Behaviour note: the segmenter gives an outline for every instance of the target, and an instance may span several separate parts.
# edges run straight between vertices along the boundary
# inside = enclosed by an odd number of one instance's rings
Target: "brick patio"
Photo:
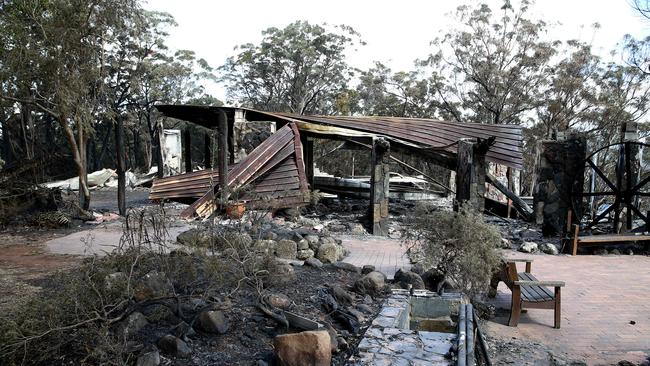
[[[376,270],[383,272],[391,280],[396,272],[400,267],[405,267],[410,268],[408,257],[404,253],[404,249],[400,244],[400,240],[378,237],[340,237],[343,246],[350,250],[350,254],[343,261],[360,267],[364,265],[374,265]]]
[[[506,252],[507,256],[519,258],[534,257],[532,272],[541,280],[561,280],[567,284],[562,290],[562,329],[553,329],[553,310],[530,309],[522,315],[518,327],[506,327],[508,318],[506,309],[510,309],[510,291],[501,283],[497,297],[491,302],[501,309],[494,320],[487,323],[486,330],[491,336],[507,339],[514,337],[539,342],[559,353],[566,353],[569,357],[583,359],[590,365],[615,363],[623,359],[639,362],[650,352],[650,256],[566,256],[530,255],[514,252]],[[400,266],[408,266],[408,260],[398,240],[372,237],[366,238],[342,237],[343,243],[351,252],[345,261],[359,266],[371,264],[391,277]]]

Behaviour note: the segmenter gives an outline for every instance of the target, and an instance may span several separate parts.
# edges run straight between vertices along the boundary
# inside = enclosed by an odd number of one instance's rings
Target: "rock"
[[[366,235],[367,233],[365,229],[362,224],[356,223],[348,223],[348,227],[352,235]]]
[[[105,286],[106,290],[113,293],[122,291],[122,290],[126,289],[128,278],[126,274],[122,272],[115,272],[105,276]]]
[[[129,338],[133,336],[149,324],[146,318],[142,313],[138,312],[134,312],[128,316],[126,320],[121,323],[119,328],[121,333],[123,334],[125,338]]]
[[[317,250],[319,246],[318,244],[319,242],[319,237],[316,235],[309,234],[311,235],[306,235],[304,238],[307,242],[309,246],[312,250]]]
[[[136,301],[142,301],[150,298],[166,296],[173,292],[173,286],[169,280],[163,272],[151,271],[145,275],[139,283],[134,287],[134,297]]]
[[[195,335],[196,333],[194,330],[190,325],[183,321],[181,321],[181,322],[172,328],[171,331],[174,335],[180,338],[191,337]]]
[[[330,337],[330,348],[332,353],[333,353],[337,352],[338,348],[338,344],[337,337],[338,336],[337,332],[329,323],[325,323],[325,328],[324,328],[328,333]]]
[[[316,256],[321,262],[326,263],[335,263],[338,259],[337,245],[333,243],[325,243],[327,244],[322,244],[319,248]]]
[[[421,276],[426,271],[423,263],[419,262],[420,263],[413,264],[411,268],[411,271]]]
[[[601,248],[597,248],[599,249],[595,249],[593,252],[594,255],[607,255],[608,253],[607,249]]]
[[[338,269],[350,272],[357,273],[361,273],[361,269],[358,267],[352,264],[345,262],[340,262],[340,261],[334,263],[334,267]]]
[[[323,231],[324,227],[324,225],[323,224],[319,224],[314,226],[313,225],[313,229],[317,232],[319,232]]]
[[[421,276],[426,288],[434,292],[438,291],[438,285],[445,279],[443,275],[439,273],[436,269],[432,268],[423,273]]]
[[[305,260],[305,265],[310,266],[316,268],[321,268],[323,265],[323,263],[319,260],[316,258],[309,258]]]
[[[356,308],[362,312],[366,314],[372,314],[373,312],[372,308],[366,304],[357,304]]]
[[[354,296],[344,289],[337,285],[334,285],[330,287],[330,291],[335,299],[339,304],[346,305],[351,305],[354,301]]]
[[[406,289],[411,285],[413,289],[425,289],[425,285],[423,279],[417,274],[413,272],[405,270],[401,268],[395,273],[394,278],[395,282],[399,284],[401,288]]]
[[[272,240],[257,240],[254,244],[254,249],[258,252],[268,254],[273,254],[275,253],[276,241]]]
[[[274,347],[277,359],[281,365],[288,366],[301,366],[305,365],[320,366],[329,366],[331,362],[331,340],[328,331],[307,331],[299,333],[280,335],[276,336],[274,340]]]
[[[227,320],[224,315],[222,311],[203,311],[199,316],[197,320],[198,326],[203,331],[210,333],[222,334],[226,333],[229,327]]]
[[[306,260],[312,258],[314,255],[314,251],[310,249],[306,249],[302,250],[298,250],[296,255],[297,259],[302,260]]]
[[[159,350],[153,349],[142,354],[138,357],[136,362],[136,366],[158,366],[160,363],[160,355],[158,351]]]
[[[189,357],[191,353],[190,349],[184,341],[179,338],[172,335],[165,335],[158,340],[158,346],[163,353],[171,356],[176,357],[184,358]]]
[[[385,276],[382,272],[374,271],[367,274],[356,280],[354,286],[354,290],[358,293],[362,295],[375,295],[381,292],[385,285]]]
[[[212,238],[209,234],[208,231],[196,228],[193,228],[181,233],[177,237],[177,242],[183,245],[199,247],[206,247],[210,246],[212,242]]]
[[[558,249],[554,244],[550,243],[543,243],[539,245],[539,250],[540,250],[544,253],[551,255],[555,255],[559,254],[559,250]]]
[[[263,236],[262,234],[262,239],[266,240],[270,240],[273,241],[277,239],[279,235],[274,232],[269,230],[269,231],[264,232]]]
[[[151,304],[143,309],[143,313],[146,317],[148,321],[152,323],[156,323],[164,321],[174,324],[178,322],[178,319],[176,315],[169,307],[162,304]]]
[[[333,232],[344,232],[347,230],[347,226],[346,225],[338,224],[330,224],[329,226],[329,230]]]
[[[610,254],[615,255],[621,255],[621,254],[620,250],[615,248],[616,249],[612,249],[610,253]]]
[[[284,239],[277,242],[275,250],[275,255],[280,258],[291,259],[295,259],[297,255],[297,245],[295,241],[286,239]]]
[[[290,237],[289,238],[293,241],[297,243],[303,240],[303,236],[295,231],[291,231]]]
[[[297,248],[298,250],[302,250],[309,249],[309,243],[307,240],[303,239],[302,239],[298,242],[297,243]]]
[[[362,312],[356,309],[352,308],[348,308],[346,309],[348,313],[355,317],[355,318],[358,322],[362,322],[365,321],[365,317]]]
[[[319,238],[319,247],[320,245],[329,244],[337,244],[335,240],[331,237],[329,236],[323,236]]]
[[[363,303],[369,305],[373,303],[373,299],[370,295],[366,294],[363,299]],[[385,279],[385,276],[384,277]]]
[[[538,251],[538,247],[537,243],[533,242],[523,242],[519,247],[518,249],[520,252],[529,253],[537,252]]]
[[[503,249],[510,249],[511,247],[511,243],[509,239],[505,238],[501,238],[500,246],[499,247]]]
[[[364,265],[361,270],[361,274],[363,274],[364,275],[369,273],[375,271],[375,266],[373,265]]]
[[[274,307],[285,310],[289,308],[291,305],[291,299],[285,295],[280,293],[271,293],[273,294],[269,294],[264,297],[264,301]]]
[[[295,282],[296,278],[295,271],[292,265],[287,263],[277,262],[272,268],[269,275],[269,283],[273,285],[278,285],[283,286]]]

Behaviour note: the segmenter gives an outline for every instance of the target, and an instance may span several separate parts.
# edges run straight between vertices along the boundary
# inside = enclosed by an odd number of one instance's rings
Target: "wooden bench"
[[[565,283],[560,281],[540,281],[531,273],[532,263],[533,259],[505,259],[502,267],[500,271],[496,273],[491,282],[491,286],[493,290],[492,294],[496,295],[496,289],[499,282],[503,281],[512,292],[511,311],[508,326],[517,326],[520,318],[521,310],[525,308],[554,309],[554,327],[559,329],[561,320],[561,287],[565,286]],[[517,273],[516,262],[525,262],[525,272]],[[553,292],[547,287],[555,287]]]
[[[573,226],[572,245],[572,255],[576,255],[577,253],[578,246],[587,246],[606,245],[627,243],[650,242],[650,235],[634,234],[615,234],[603,235],[579,236],[579,226],[574,224]]]

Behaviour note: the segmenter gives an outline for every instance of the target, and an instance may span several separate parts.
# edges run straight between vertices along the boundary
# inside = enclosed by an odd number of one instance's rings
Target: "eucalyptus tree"
[[[299,114],[312,113],[322,113],[334,104],[337,97],[346,91],[348,82],[354,73],[345,60],[347,50],[363,44],[358,33],[348,26],[329,27],[325,25],[313,25],[304,21],[297,21],[282,29],[269,28],[262,32],[263,38],[259,44],[245,44],[238,47],[239,52],[236,56],[230,57],[220,69],[222,75],[221,79],[226,85],[228,97],[246,106],[265,110],[290,112]]]
[[[540,95],[547,85],[551,69],[549,65],[558,43],[542,40],[547,28],[546,22],[528,19],[529,0],[522,0],[516,8],[507,0],[497,13],[484,3],[473,6],[465,5],[458,7],[455,16],[458,26],[432,42],[436,50],[421,64],[430,68],[432,79],[431,87],[438,100],[438,105],[456,120],[500,124],[521,124],[540,104]]]

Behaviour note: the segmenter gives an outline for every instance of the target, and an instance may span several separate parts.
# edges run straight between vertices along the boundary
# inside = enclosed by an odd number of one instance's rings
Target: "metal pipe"
[[[466,352],[466,366],[475,366],[474,347],[474,329],[473,312],[473,308],[472,304],[467,304],[466,307]]]
[[[460,304],[459,316],[458,327],[458,340],[457,353],[458,351],[457,364],[459,366],[466,366],[466,359],[467,355],[466,350],[466,304]]]

